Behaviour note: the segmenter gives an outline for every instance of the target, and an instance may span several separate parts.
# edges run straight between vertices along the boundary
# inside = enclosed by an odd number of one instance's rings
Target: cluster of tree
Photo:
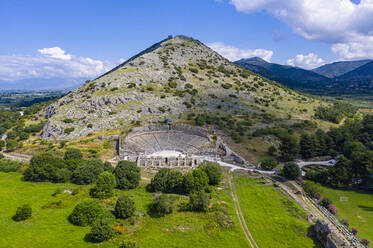
[[[18,222],[19,221],[23,221],[28,219],[31,218],[32,214],[32,210],[30,206],[27,204],[24,205],[17,208],[16,213],[12,218],[13,220]]]
[[[85,200],[76,205],[72,212],[68,218],[71,223],[75,225],[82,226],[91,226],[91,231],[87,236],[88,240],[95,242],[102,242],[107,240],[115,236],[115,231],[113,227],[116,219],[126,219],[134,216],[136,211],[135,204],[131,197],[127,195],[120,195],[116,202],[115,207],[113,213],[106,210],[104,208],[98,201],[94,200]]]
[[[147,190],[151,192],[173,193],[182,194],[190,194],[195,193],[201,191],[209,191],[209,186],[215,185],[219,184],[222,178],[222,173],[220,168],[217,164],[208,163],[203,166],[194,170],[183,175],[180,171],[172,169],[166,168],[160,169],[153,179],[149,185],[147,185]]]
[[[115,169],[112,166],[109,162],[103,162],[99,159],[90,159],[84,160],[81,152],[79,149],[69,148],[65,153],[63,159],[55,156],[50,153],[40,153],[34,156],[31,160],[30,165],[25,171],[24,176],[24,180],[29,181],[48,181],[56,183],[72,181],[70,182],[81,185],[96,183],[95,187],[91,189],[91,195],[98,198],[103,198],[110,197],[112,193],[112,188],[117,187],[120,189],[131,189],[138,186],[140,179],[140,170],[135,163],[126,161],[120,161]]]
[[[357,108],[351,105],[350,103],[341,101],[336,101],[332,106],[326,107],[322,106],[318,107],[315,111],[315,117],[322,120],[333,122],[338,124],[345,116],[347,117],[351,117],[356,113],[357,109]]]
[[[13,161],[5,159],[0,159],[0,171],[3,172],[15,172],[19,170],[22,166],[23,164],[20,162]]]
[[[332,128],[328,133],[318,130],[314,135],[302,135],[300,142],[300,154],[305,158],[327,155],[334,156],[338,154],[342,154],[337,164],[329,167],[327,170],[311,171],[307,174],[307,177],[321,183],[326,183],[336,187],[344,187],[352,183],[352,179],[358,178],[362,179],[363,186],[371,187],[373,184],[373,145],[371,141],[373,140],[373,116],[366,115],[362,120],[355,119],[346,121],[344,125],[338,128]]]

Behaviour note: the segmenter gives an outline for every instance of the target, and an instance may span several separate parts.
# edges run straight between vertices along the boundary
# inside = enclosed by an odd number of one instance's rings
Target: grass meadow
[[[292,247],[290,248],[300,247],[304,248],[311,247],[320,247],[312,239],[307,236],[308,230],[311,225],[305,218],[306,214],[296,203],[290,200],[271,184],[263,184],[260,179],[253,179],[246,176],[235,176],[234,181],[238,197],[246,222],[259,247],[273,248],[282,247],[280,248]]]
[[[362,238],[368,238],[369,240],[373,240],[373,194],[366,192],[351,190],[341,190],[323,187],[323,196],[331,199],[333,203],[338,209],[338,219],[347,219],[352,227],[356,227],[359,231],[359,236]]]

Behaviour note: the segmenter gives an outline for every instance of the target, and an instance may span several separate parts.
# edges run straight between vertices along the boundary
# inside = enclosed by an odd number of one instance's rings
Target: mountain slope
[[[174,38],[170,37],[154,45],[95,80],[76,89],[46,108],[43,113],[48,120],[42,134],[43,139],[71,139],[95,132],[110,132],[121,133],[135,125],[142,125],[161,122],[168,118],[178,122],[193,123],[193,119],[201,113],[223,115],[234,124],[234,118],[248,118],[258,124],[263,121],[286,120],[290,117],[301,119],[310,119],[314,108],[318,101],[301,95],[232,63],[197,40],[183,36],[178,36]]]
[[[367,90],[371,91],[373,87],[373,61],[372,61],[356,69],[334,79],[334,80],[340,87],[343,86],[350,89],[358,90],[363,91]]]
[[[321,75],[325,76],[329,78],[334,78],[340,76],[356,69],[372,61],[373,60],[361,60],[357,61],[344,61],[327,64],[317,68],[313,69],[312,71]]]
[[[237,64],[247,69],[255,72],[270,79],[281,83],[290,87],[299,88],[312,88],[317,87],[321,84],[323,84],[328,81],[328,78],[311,71],[295,67],[282,65],[273,63],[269,63],[259,58],[255,57],[254,58],[244,59],[234,62]]]

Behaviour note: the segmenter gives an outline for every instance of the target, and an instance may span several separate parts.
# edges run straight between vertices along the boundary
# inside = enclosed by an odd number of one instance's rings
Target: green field
[[[256,241],[259,247],[274,248],[280,247],[282,248],[287,247],[291,248],[298,247],[320,247],[310,238],[306,236],[311,225],[305,218],[305,212],[295,203],[290,200],[271,184],[263,184],[260,180],[252,179],[246,176],[236,176],[234,180],[235,185],[240,204],[249,229]]]
[[[130,225],[127,221],[123,221],[126,227],[124,234],[118,235],[110,241],[99,244],[95,244],[84,241],[84,237],[89,231],[89,227],[78,227],[69,223],[67,219],[76,203],[88,197],[88,187],[83,188],[78,195],[63,194],[52,196],[57,188],[75,188],[80,186],[68,184],[36,183],[25,182],[21,181],[21,173],[0,173],[0,247],[117,247],[122,240],[135,240],[140,247],[247,247],[247,242],[239,225],[237,224],[231,229],[225,229],[218,225],[216,216],[217,210],[212,210],[208,213],[176,212],[163,218],[152,218],[147,213],[147,207],[151,200],[151,194],[146,192],[143,187],[127,192],[133,196],[140,216],[134,225]],[[238,224],[234,210],[234,206],[228,190],[224,188],[219,190],[213,198],[213,206],[218,209],[224,207],[234,222]],[[26,203],[30,204],[33,210],[33,217],[29,220],[22,222],[14,222],[11,218],[14,214],[17,207]],[[112,197],[103,203],[109,209],[114,206],[116,197]],[[51,203],[61,200],[62,204],[57,208],[53,208]],[[182,197],[174,196],[181,201]],[[121,192],[117,191],[117,195]]]
[[[371,193],[359,192],[351,190],[340,190],[324,187],[323,193],[324,197],[328,197],[332,200],[334,205],[339,209],[338,218],[341,219],[343,218],[349,220],[350,226],[358,228],[359,232],[359,236],[362,238],[368,238],[369,240],[373,240],[373,194]]]

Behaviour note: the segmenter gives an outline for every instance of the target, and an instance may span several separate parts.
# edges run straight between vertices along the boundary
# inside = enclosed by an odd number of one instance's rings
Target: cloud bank
[[[337,55],[345,59],[350,59],[373,58],[373,0],[361,0],[358,4],[348,0],[255,0],[230,0],[230,3],[234,5],[237,11],[248,13],[263,11],[263,10],[273,15],[288,24],[293,30],[296,33],[308,40],[322,41],[331,44],[331,50]]]
[[[296,58],[289,59],[287,60],[287,64],[293,66],[301,67],[307,69],[313,69],[317,67],[321,66],[325,63],[323,59],[318,57],[319,56],[313,53],[309,53],[311,54],[305,55],[299,54],[294,57]]]
[[[106,61],[97,60],[87,57],[81,57],[69,54],[59,47],[54,47],[50,48],[38,49],[39,54],[35,56],[36,55],[0,55],[0,80],[9,81],[13,81],[34,78],[90,78],[95,77],[105,72],[114,67],[114,64]]]
[[[231,61],[235,61],[240,59],[242,58],[259,57],[269,62],[270,62],[271,59],[273,55],[273,51],[269,50],[261,49],[257,49],[253,50],[249,49],[241,49],[233,46],[222,44],[224,43],[219,42],[215,42],[213,43],[207,44],[209,47]]]

